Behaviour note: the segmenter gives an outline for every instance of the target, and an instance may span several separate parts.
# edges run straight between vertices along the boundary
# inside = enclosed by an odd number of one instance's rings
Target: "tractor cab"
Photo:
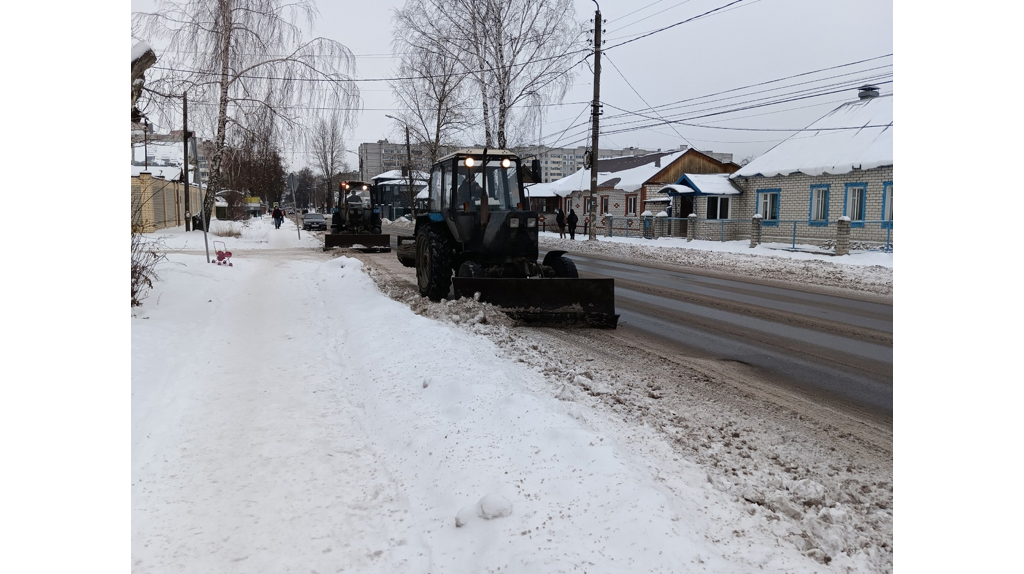
[[[523,196],[520,159],[514,154],[505,150],[463,149],[442,158],[432,168],[430,176],[428,211],[436,213],[445,221],[453,238],[464,250],[486,258],[490,255],[536,257],[536,227],[537,215],[529,211]],[[502,253],[493,253],[494,247],[509,246],[506,239],[520,238],[521,253],[501,249]]]

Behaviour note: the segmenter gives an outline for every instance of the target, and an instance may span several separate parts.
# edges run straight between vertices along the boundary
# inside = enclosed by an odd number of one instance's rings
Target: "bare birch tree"
[[[338,42],[323,38],[305,39],[303,31],[312,27],[317,11],[313,0],[158,0],[155,12],[133,14],[133,37],[167,40],[161,67],[162,93],[181,93],[186,90],[200,112],[211,109],[214,152],[211,158],[209,191],[204,209],[208,217],[212,211],[214,194],[222,186],[221,165],[229,130],[248,130],[247,119],[269,112],[283,137],[294,136],[303,122],[298,106],[309,105],[354,110],[360,107],[359,93],[349,74],[354,72],[355,62],[351,52]],[[343,120],[347,125],[354,117],[353,112],[343,112]],[[190,109],[190,119],[200,116]]]
[[[405,109],[398,114],[412,132],[411,139],[422,144],[427,152],[427,170],[439,158],[439,151],[443,146],[452,144],[456,136],[469,125],[471,112],[469,98],[465,89],[465,75],[461,73],[459,62],[435,46],[430,38],[399,36],[392,41],[395,52],[402,54],[397,71],[399,79],[390,83],[397,101]]]
[[[541,108],[526,103],[538,100],[548,103],[559,103],[571,85],[573,77],[572,68],[586,51],[582,26],[576,21],[573,0],[408,0],[396,16],[396,35],[430,39],[431,47],[459,64],[461,74],[472,78],[477,87],[479,109],[485,142],[488,146],[509,147],[509,134],[526,132],[513,124],[528,123]]]
[[[345,149],[343,135],[343,122],[335,112],[329,116],[317,120],[307,139],[310,151],[327,184],[326,206],[329,212],[334,205],[333,198],[337,183],[337,174],[347,170],[347,165],[344,159]]]

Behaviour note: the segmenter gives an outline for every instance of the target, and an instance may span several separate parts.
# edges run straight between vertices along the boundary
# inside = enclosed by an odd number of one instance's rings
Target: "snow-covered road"
[[[171,252],[155,290],[132,318],[132,559],[134,572],[548,572],[821,571],[820,555],[804,552],[763,527],[768,516],[713,487],[704,469],[620,420],[568,398],[561,389],[484,336],[412,313],[409,306],[382,296],[357,259],[322,254],[296,238],[294,227],[276,230],[261,221],[230,242],[235,267],[208,265],[203,256]],[[193,233],[188,240],[164,233],[168,246],[195,249]]]

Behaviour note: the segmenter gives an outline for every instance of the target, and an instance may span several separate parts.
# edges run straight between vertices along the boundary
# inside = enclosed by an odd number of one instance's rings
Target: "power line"
[[[643,96],[637,91],[617,66],[606,53],[605,56],[625,82],[641,100],[644,104],[648,105],[649,109],[653,109]],[[684,137],[679,131],[675,129],[675,126],[671,126],[674,132],[687,143],[691,147],[693,147],[691,142]],[[656,110],[655,113],[659,113]]]
[[[381,82],[443,78],[458,76],[469,76],[484,72],[492,73],[500,69],[495,67],[486,69],[459,73],[381,78],[295,78],[271,76],[244,75],[234,76],[249,79],[275,80],[288,81],[300,81],[316,83]],[[590,53],[590,50],[578,50],[571,52],[548,57],[540,58],[517,64],[512,64],[509,68],[525,67],[536,63],[570,57],[577,54]],[[219,75],[218,73],[201,70],[192,70],[153,65],[150,69],[155,69],[194,74],[207,74],[213,76]],[[568,69],[577,66],[578,62]]]
[[[891,52],[890,54],[875,57],[819,69],[738,87],[690,98],[675,101],[650,108],[652,110],[656,108],[660,109],[683,103],[706,99],[711,97],[776,83],[805,76],[873,61],[892,56]],[[845,76],[880,69],[892,66],[888,65],[827,77],[802,83],[792,84],[774,89],[781,89]],[[736,97],[743,97],[774,90],[763,90],[742,95]],[[610,116],[610,118],[622,116]],[[721,99],[712,101],[723,101]]]
[[[733,0],[733,1],[690,18],[652,31],[637,37],[603,49],[604,52],[636,41],[649,36],[656,34],[709,15],[744,1],[746,0]]]
[[[750,99],[725,105],[706,107],[698,110],[682,111],[668,115],[668,117],[678,117],[693,114],[705,114],[705,116],[694,116],[701,117],[730,113],[767,105],[773,105],[806,98],[843,92],[852,88],[866,83],[877,84],[892,83],[886,78],[892,78],[891,73],[863,78],[859,78],[854,81],[840,82],[807,88],[759,98]],[[629,116],[637,116],[649,119],[654,119],[639,112],[632,112],[615,107],[625,113],[614,115],[615,119]],[[714,100],[681,107],[704,106],[723,100]],[[639,119],[617,123],[611,125],[627,125],[633,123],[640,123]],[[724,112],[715,112],[727,108]]]

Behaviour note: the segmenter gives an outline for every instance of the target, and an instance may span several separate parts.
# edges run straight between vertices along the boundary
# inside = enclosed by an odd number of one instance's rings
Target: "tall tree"
[[[308,145],[323,178],[327,183],[326,205],[328,210],[334,207],[333,198],[337,183],[337,173],[349,170],[344,159],[345,151],[343,133],[344,126],[339,114],[335,113],[325,117],[318,118],[313,128],[308,135]]]
[[[460,74],[472,78],[477,88],[480,117],[485,142],[488,146],[509,147],[512,134],[529,132],[517,124],[527,124],[541,108],[527,104],[537,100],[549,103],[561,101],[573,81],[572,68],[585,51],[582,25],[576,20],[573,0],[408,0],[396,16],[395,37],[420,38],[429,43],[431,51],[442,54],[458,64]]]
[[[313,0],[158,0],[154,13],[133,13],[133,37],[146,37],[166,40],[168,57],[164,61],[161,91],[165,93],[181,93],[187,89],[190,102],[211,107],[214,152],[211,158],[209,190],[204,208],[207,214],[212,213],[214,192],[222,188],[221,166],[229,132],[234,129],[247,130],[250,118],[270,114],[283,135],[296,134],[301,124],[300,106],[332,107],[354,111],[360,107],[359,91],[349,76],[356,66],[351,52],[338,42],[322,38],[305,39],[304,30],[311,28],[317,11]],[[345,124],[353,120],[353,111],[346,111],[342,116]],[[195,117],[190,109],[190,120]]]
[[[465,88],[467,83],[458,61],[436,46],[433,39],[415,35],[400,35],[395,37],[392,43],[395,52],[401,54],[397,72],[398,80],[392,81],[391,86],[398,102],[404,110],[398,113],[405,125],[409,126],[411,133],[410,139],[421,144],[427,151],[427,170],[437,160],[442,146],[452,144],[459,133],[468,127],[471,117],[469,97]],[[400,23],[403,17],[400,12],[396,17],[396,22]]]

